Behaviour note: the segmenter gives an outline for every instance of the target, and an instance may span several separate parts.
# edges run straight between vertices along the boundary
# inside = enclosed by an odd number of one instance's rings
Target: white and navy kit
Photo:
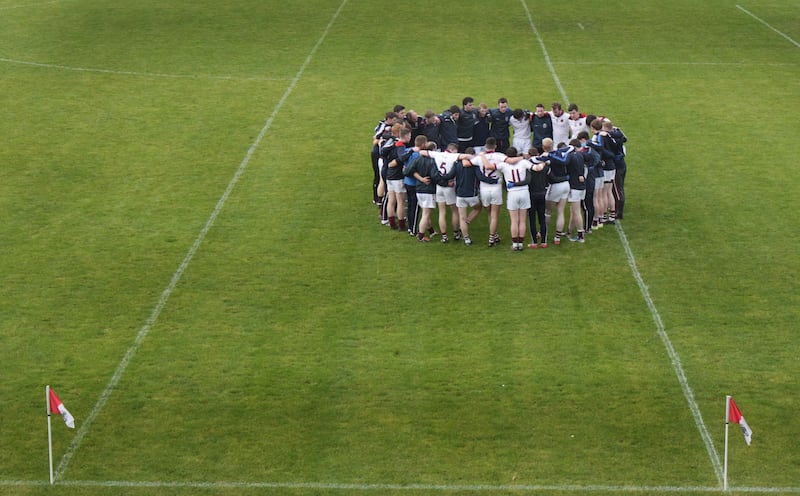
[[[439,175],[444,176],[450,173],[454,165],[458,158],[458,153],[446,152],[436,152],[432,151],[428,153],[435,159],[438,169]],[[437,183],[436,192],[436,201],[452,205],[456,203],[455,187],[448,185],[448,181],[441,181]]]
[[[529,209],[531,205],[529,191],[527,186],[528,182],[526,179],[532,164],[528,160],[523,160],[514,164],[502,163],[497,164],[497,168],[503,175],[504,179],[508,186],[507,201],[507,206],[508,210],[512,210]],[[512,183],[524,183],[520,185],[512,185]]]
[[[480,188],[480,195],[482,204],[485,208],[491,205],[503,205],[503,186],[499,182],[492,184],[481,181]],[[485,164],[481,161],[480,166],[482,173],[488,178],[500,181],[500,173],[496,169],[497,165],[504,162],[507,157],[505,154],[498,152],[492,152],[485,155],[486,159],[496,168],[487,169]]]

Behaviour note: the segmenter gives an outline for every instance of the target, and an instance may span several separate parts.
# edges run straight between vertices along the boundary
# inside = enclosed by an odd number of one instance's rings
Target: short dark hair
[[[468,103],[470,103],[474,102],[474,100],[473,98],[468,96],[469,97],[464,97],[462,101],[462,105],[464,106]]]

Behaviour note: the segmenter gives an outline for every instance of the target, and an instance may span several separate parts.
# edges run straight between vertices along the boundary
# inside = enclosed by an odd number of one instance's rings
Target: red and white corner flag
[[[746,421],[741,412],[737,406],[733,398],[729,396],[729,421],[739,424],[741,428],[746,442],[749,447],[750,443],[751,445],[752,431]]]
[[[60,414],[63,418],[67,427],[71,428],[75,428],[74,418],[63,404],[51,387],[49,390],[49,401],[50,411],[53,413]]]

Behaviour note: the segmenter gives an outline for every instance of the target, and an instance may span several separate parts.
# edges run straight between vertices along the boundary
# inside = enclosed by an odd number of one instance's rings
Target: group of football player
[[[570,104],[565,112],[559,102],[554,102],[548,111],[539,103],[533,111],[510,108],[505,98],[499,98],[494,109],[481,102],[476,109],[473,97],[464,97],[461,107],[454,105],[438,114],[428,109],[423,116],[399,104],[387,113],[374,129],[372,150],[373,182],[373,202],[379,207],[381,223],[395,230],[406,231],[422,243],[437,235],[444,244],[453,239],[472,246],[469,225],[483,210],[487,211],[489,227],[488,246],[493,248],[501,241],[497,231],[500,210],[505,201],[510,217],[512,250],[523,251],[527,231],[531,240],[527,248],[546,248],[548,244],[548,226],[555,215],[553,244],[559,245],[564,238],[580,243],[585,242],[587,234],[623,218],[626,142],[625,134],[606,117],[583,114],[576,104]],[[433,226],[433,209],[438,209],[438,224]]]

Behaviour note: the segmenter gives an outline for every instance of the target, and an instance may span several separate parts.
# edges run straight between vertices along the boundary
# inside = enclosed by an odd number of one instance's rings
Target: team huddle
[[[495,109],[481,102],[476,109],[473,98],[465,97],[460,108],[454,105],[440,114],[428,110],[423,117],[401,105],[395,106],[375,128],[372,151],[373,181],[373,202],[380,207],[381,222],[394,230],[404,230],[422,242],[428,242],[437,234],[444,244],[452,238],[471,246],[470,224],[485,208],[489,222],[488,247],[496,246],[500,241],[497,229],[500,209],[505,201],[510,217],[512,251],[522,251],[528,231],[531,238],[528,248],[546,248],[548,244],[548,225],[555,214],[554,244],[559,245],[563,237],[582,244],[586,234],[623,218],[626,135],[607,118],[581,113],[576,104],[570,104],[566,113],[556,101],[548,112],[540,103],[533,112],[521,109],[510,110],[506,98],[500,98]],[[431,218],[434,209],[438,209],[438,232]]]

